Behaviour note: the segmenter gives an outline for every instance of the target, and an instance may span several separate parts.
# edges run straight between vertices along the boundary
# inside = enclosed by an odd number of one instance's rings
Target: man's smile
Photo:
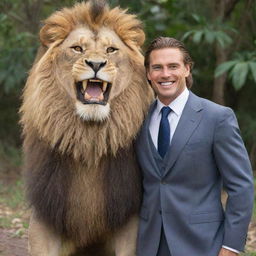
[[[160,82],[158,83],[162,86],[170,86],[174,84],[176,82],[174,81],[170,81],[166,82]]]

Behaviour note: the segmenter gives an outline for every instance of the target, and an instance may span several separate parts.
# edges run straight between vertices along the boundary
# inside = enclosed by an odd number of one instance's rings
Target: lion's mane
[[[28,198],[38,217],[47,225],[66,237],[75,241],[79,245],[84,246],[94,242],[106,236],[115,229],[124,224],[131,215],[138,211],[140,200],[140,176],[133,148],[133,142],[139,130],[152,98],[152,93],[146,82],[143,65],[143,58],[140,52],[140,47],[144,40],[144,34],[141,27],[141,23],[134,16],[119,8],[110,9],[99,1],[92,1],[88,3],[80,3],[71,8],[66,8],[56,12],[46,20],[40,32],[41,46],[25,87],[23,97],[23,103],[20,111],[24,139],[25,173]],[[56,63],[59,47],[63,41],[75,28],[80,26],[86,26],[92,31],[96,31],[103,26],[109,28],[115,32],[126,46],[133,72],[130,75],[129,86],[113,99],[110,104],[111,110],[109,118],[101,122],[87,121],[83,120],[75,113],[73,100],[63,88],[60,73],[65,71],[68,81],[71,72],[64,66],[62,70],[58,70]],[[123,74],[119,74],[121,80]]]

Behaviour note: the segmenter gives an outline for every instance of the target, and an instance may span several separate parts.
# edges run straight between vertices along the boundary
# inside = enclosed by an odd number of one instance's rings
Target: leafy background
[[[256,0],[215,0],[211,1],[193,0],[109,0],[110,5],[114,6],[119,5],[124,8],[128,8],[129,12],[136,13],[143,21],[147,38],[145,46],[156,36],[161,35],[175,37],[184,41],[196,64],[193,71],[194,85],[192,90],[202,96],[224,105],[229,106],[234,109],[238,117],[244,140],[254,168],[256,163],[256,135],[255,131],[256,123],[256,102],[255,98],[256,90]],[[0,6],[0,62],[0,160],[8,161],[9,156],[12,163],[15,157],[15,164],[19,164],[18,158],[20,153],[21,140],[19,127],[17,123],[21,92],[30,69],[38,46],[38,32],[41,26],[41,21],[55,10],[65,6],[70,6],[79,1],[69,0],[2,0]]]

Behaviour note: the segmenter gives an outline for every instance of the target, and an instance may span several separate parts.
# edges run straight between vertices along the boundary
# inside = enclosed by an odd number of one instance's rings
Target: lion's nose
[[[93,69],[96,74],[100,69],[106,65],[106,61],[104,62],[96,62],[85,60],[85,63]]]

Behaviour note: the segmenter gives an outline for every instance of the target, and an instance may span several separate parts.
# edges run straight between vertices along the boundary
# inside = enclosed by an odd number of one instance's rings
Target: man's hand
[[[238,256],[239,254],[224,248],[221,248],[220,252],[219,252],[218,256]]]

